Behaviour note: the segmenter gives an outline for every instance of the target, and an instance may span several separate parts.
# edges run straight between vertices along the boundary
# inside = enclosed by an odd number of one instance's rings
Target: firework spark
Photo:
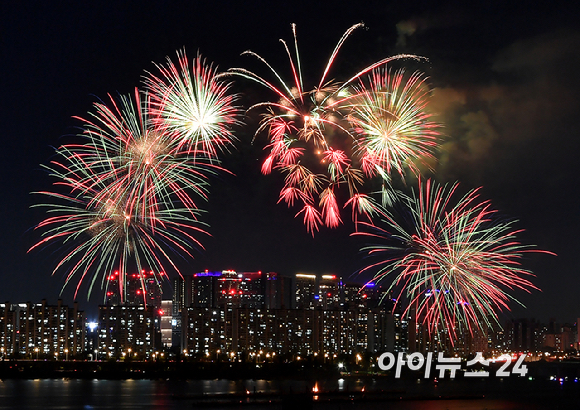
[[[380,243],[363,249],[372,262],[364,269],[377,272],[373,281],[393,280],[389,288],[396,293],[397,300],[407,299],[408,305],[406,313],[413,312],[431,333],[445,330],[454,340],[460,328],[471,332],[497,322],[497,312],[509,309],[508,302],[517,300],[507,292],[518,289],[528,292],[536,288],[529,279],[533,273],[521,267],[520,260],[525,252],[543,252],[521,244],[515,238],[520,231],[513,227],[514,222],[498,220],[497,215],[488,201],[478,202],[478,190],[470,191],[455,204],[452,198],[457,190],[458,184],[443,187],[429,181],[420,184],[418,195],[401,198],[402,209],[397,213],[381,209],[380,226],[364,223],[364,232],[358,233],[376,239]]]
[[[303,208],[297,215],[303,214],[306,227],[313,235],[323,220],[327,227],[335,227],[342,223],[339,203],[346,196],[345,204],[354,206],[361,201],[351,199],[360,197],[360,190],[367,179],[378,176],[390,187],[391,170],[403,176],[405,167],[418,174],[418,168],[413,162],[430,159],[438,140],[437,126],[430,120],[430,116],[425,110],[428,94],[424,76],[414,74],[407,78],[402,70],[391,76],[384,66],[395,60],[420,58],[412,55],[398,55],[383,59],[365,68],[344,82],[328,80],[328,75],[343,44],[353,31],[363,25],[358,24],[349,28],[341,38],[332,53],[317,85],[312,88],[305,88],[296,34],[296,26],[292,26],[294,37],[294,55],[285,41],[281,40],[289,60],[292,82],[286,83],[280,74],[262,57],[251,51],[243,53],[253,56],[266,66],[275,79],[274,83],[244,68],[229,69],[229,73],[250,79],[269,89],[276,97],[276,101],[267,101],[253,105],[250,109],[266,109],[256,134],[266,130],[269,141],[265,148],[269,153],[262,166],[262,172],[268,175],[274,168],[285,174],[285,183],[280,196],[290,206],[298,202]],[[362,213],[367,216],[370,200],[365,200],[365,205],[353,210],[354,214]]]

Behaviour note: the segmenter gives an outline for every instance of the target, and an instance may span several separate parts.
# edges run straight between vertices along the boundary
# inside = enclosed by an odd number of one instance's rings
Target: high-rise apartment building
[[[78,309],[77,303],[72,307],[65,306],[60,299],[56,305],[51,305],[45,299],[40,303],[12,304],[8,303],[0,304],[0,347],[5,354],[33,358],[56,358],[72,357],[84,353],[84,313]]]
[[[294,302],[297,309],[314,309],[318,304],[319,295],[318,288],[318,277],[314,274],[298,273],[295,276],[294,295],[295,294]]]
[[[183,276],[174,280],[173,315],[173,346],[181,345],[185,346],[186,342],[182,339],[188,336],[182,332],[188,326],[182,323],[184,310],[192,308],[219,309],[221,313],[231,311],[231,307],[258,309],[284,307],[290,300],[288,293],[290,288],[288,278],[279,277],[276,272],[237,272],[232,270],[214,271],[206,271]],[[225,326],[232,321],[224,320]]]
[[[287,292],[287,282],[280,279],[275,272],[238,272],[230,270],[222,271],[205,271],[177,278],[174,282],[174,312],[176,313],[187,307],[205,307],[210,308],[228,306],[233,306],[254,308],[275,307],[285,304],[283,292]]]
[[[258,309],[227,306],[226,308],[199,308],[193,307],[185,309],[182,320],[184,337],[183,348],[193,354],[213,355],[219,352],[230,352],[236,354],[266,352],[279,354],[311,355],[315,353],[319,355],[361,352],[377,352],[386,345],[384,326],[387,313],[383,311],[360,310],[286,309]]]
[[[152,306],[143,306],[123,305],[119,306],[99,306],[98,353],[98,358],[103,359],[111,357],[119,357],[124,354],[137,355],[141,357],[148,356],[154,352],[156,348],[160,348],[159,321],[159,312]]]
[[[152,271],[147,271],[143,269],[140,273],[135,272],[126,275],[124,283],[120,280],[120,276],[118,271],[114,272],[107,278],[106,301],[106,305],[110,306],[125,305],[133,306],[146,305],[150,305],[157,309],[161,309],[161,301],[163,292],[161,280],[163,280],[164,272],[157,275]]]
[[[161,303],[161,309],[158,311],[159,315],[161,339],[161,347],[166,348],[171,348],[173,345],[172,329],[173,325],[172,304],[173,304],[172,300],[163,300]]]

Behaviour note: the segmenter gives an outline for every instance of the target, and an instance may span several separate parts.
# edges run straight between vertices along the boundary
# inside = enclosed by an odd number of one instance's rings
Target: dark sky
[[[486,2],[478,7],[441,2],[382,1],[355,1],[349,6],[326,1],[305,3],[196,1],[192,2],[59,2],[11,2],[0,10],[0,33],[2,157],[0,240],[1,301],[21,302],[57,299],[63,283],[62,273],[51,276],[57,257],[50,252],[26,252],[39,236],[30,229],[44,217],[41,211],[28,208],[39,199],[29,193],[47,188],[50,181],[38,165],[47,163],[53,151],[79,124],[72,116],[84,116],[98,98],[117,93],[127,94],[140,85],[142,75],[184,46],[191,57],[199,51],[222,70],[248,65],[249,59],[238,55],[248,49],[255,50],[285,74],[287,65],[279,37],[292,41],[290,23],[297,23],[303,68],[316,81],[341,34],[351,25],[363,21],[367,29],[354,32],[342,50],[336,65],[348,75],[379,59],[401,52],[423,55],[430,60],[419,67],[429,75],[433,91],[432,107],[444,125],[445,141],[439,154],[435,178],[442,182],[458,182],[467,189],[483,186],[482,196],[526,231],[519,239],[555,253],[559,256],[531,255],[523,261],[525,267],[534,271],[540,292],[514,294],[529,308],[525,311],[514,305],[512,316],[573,321],[580,315],[577,299],[580,282],[578,267],[580,207],[576,184],[580,138],[578,129],[580,81],[578,77],[580,38],[575,11],[568,9],[567,1],[553,1],[531,6],[519,1]],[[212,237],[203,239],[206,248],[184,271],[207,269],[270,270],[291,274],[299,270],[348,276],[362,266],[357,240],[349,236],[350,225],[334,231],[324,229],[313,239],[290,209],[276,203],[281,185],[279,176],[262,176],[259,171],[264,138],[250,145],[256,123],[248,118],[246,127],[236,132],[240,141],[236,150],[224,158],[224,165],[237,175],[213,179],[207,217]],[[87,303],[85,293],[80,299],[87,308],[101,300],[99,295]],[[66,289],[62,297],[70,304],[73,293]]]

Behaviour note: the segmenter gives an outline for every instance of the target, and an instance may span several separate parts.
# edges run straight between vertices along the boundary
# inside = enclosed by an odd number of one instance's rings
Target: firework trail
[[[391,173],[395,172],[404,177],[406,167],[416,174],[419,168],[413,162],[424,162],[432,157],[432,153],[438,142],[437,125],[430,120],[430,116],[425,110],[428,94],[425,77],[417,73],[407,76],[401,70],[393,74],[384,67],[394,60],[420,58],[412,55],[399,55],[383,59],[365,68],[344,82],[328,80],[328,76],[338,53],[346,39],[363,24],[357,24],[348,29],[341,38],[332,53],[317,86],[305,89],[296,33],[296,27],[292,26],[294,37],[294,56],[285,40],[281,40],[290,62],[292,83],[285,82],[280,74],[262,57],[251,51],[244,52],[262,62],[275,78],[274,83],[244,68],[229,69],[229,73],[255,81],[270,90],[276,96],[276,100],[257,103],[249,109],[261,109],[265,111],[256,135],[264,131],[268,134],[268,143],[264,149],[269,153],[262,165],[262,174],[270,174],[274,168],[285,176],[285,182],[280,194],[280,200],[291,206],[297,204],[303,208],[296,215],[303,214],[307,230],[314,234],[321,224],[333,228],[342,223],[340,202],[352,207],[352,217],[367,216],[373,209],[373,202],[360,191],[366,180],[377,176],[390,188]]]
[[[377,272],[373,281],[391,280],[390,290],[394,291],[399,304],[403,298],[409,303],[405,313],[413,312],[419,322],[423,323],[431,334],[441,331],[448,333],[453,342],[461,329],[472,332],[498,322],[497,312],[509,309],[508,302],[517,300],[508,292],[519,289],[529,292],[536,288],[529,279],[533,274],[520,266],[520,260],[525,252],[543,252],[521,244],[515,239],[520,230],[513,228],[513,221],[500,221],[488,201],[479,202],[477,190],[472,190],[455,203],[453,197],[456,193],[458,185],[440,186],[428,180],[425,184],[419,181],[418,195],[402,196],[399,212],[382,209],[379,224],[362,223],[365,231],[357,233],[372,238],[379,243],[363,248],[370,262],[363,270]]]
[[[49,216],[36,227],[43,232],[43,238],[30,249],[49,244],[61,244],[69,249],[54,270],[67,269],[66,286],[74,277],[78,277],[75,298],[83,281],[90,280],[89,294],[100,276],[102,287],[106,287],[106,277],[113,270],[120,271],[119,292],[123,299],[127,270],[136,264],[139,271],[146,267],[160,274],[169,268],[179,271],[174,261],[174,255],[191,256],[190,248],[202,246],[195,236],[205,233],[203,224],[198,221],[197,199],[205,200],[208,176],[220,168],[184,145],[174,143],[173,135],[166,130],[164,123],[151,116],[149,108],[151,101],[148,95],[136,91],[134,101],[128,97],[122,97],[116,102],[112,97],[110,106],[100,103],[94,104],[95,110],[88,119],[82,119],[85,127],[78,144],[61,145],[50,165],[45,167],[55,179],[53,192],[39,192],[49,201],[35,206],[46,208]]]

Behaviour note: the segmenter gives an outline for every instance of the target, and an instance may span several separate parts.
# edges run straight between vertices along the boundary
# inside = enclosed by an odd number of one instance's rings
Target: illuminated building
[[[163,278],[163,271],[158,276],[152,271],[143,270],[139,273],[126,274],[124,285],[119,283],[119,272],[113,272],[108,278],[108,283],[106,295],[106,306],[99,306],[99,315],[98,358],[119,356],[131,349],[132,354],[143,355],[149,355],[154,349],[162,346],[161,335],[161,319],[163,310],[162,305],[162,285],[159,281],[159,277]],[[121,284],[124,288],[125,300],[121,305]],[[166,318],[170,326],[172,322],[170,318]],[[171,305],[168,311],[171,316]],[[165,329],[165,336],[168,337],[168,333]],[[173,343],[165,344],[169,346]]]
[[[404,316],[399,307],[392,312],[388,312],[385,318],[385,323],[381,322],[382,347],[384,345],[384,351],[393,352],[412,352],[416,351],[416,345],[415,324],[409,316]]]
[[[221,271],[221,275],[216,279],[215,296],[215,303],[209,307],[227,306],[229,305],[239,307],[243,299],[242,282],[242,274],[238,274],[237,272],[230,270]]]
[[[546,330],[538,322],[533,319],[514,319],[508,321],[504,327],[504,331],[503,352],[537,352],[541,351],[545,340]],[[547,332],[550,333],[560,333],[557,331]],[[549,327],[554,330],[553,326]]]
[[[393,304],[387,294],[385,289],[370,282],[364,285],[357,283],[349,283],[343,282],[342,278],[332,274],[325,274],[321,275],[298,273],[295,277],[295,307],[309,309],[317,308],[328,309],[357,309],[380,308],[391,310]]]
[[[176,294],[181,295],[183,307],[180,315],[183,349],[194,354],[211,354],[217,351],[243,352],[256,354],[265,349],[286,354],[310,355],[315,353],[330,354],[377,351],[387,345],[387,319],[392,304],[391,300],[381,304],[379,299],[385,293],[370,286],[361,292],[361,285],[345,285],[337,275],[320,275],[301,273],[295,275],[293,291],[290,280],[274,273],[225,271],[217,272],[206,271],[191,276],[175,286]],[[294,301],[289,299],[290,294],[294,296]],[[189,288],[191,296],[187,297]]]
[[[88,358],[95,361],[96,357],[95,352],[98,352],[99,344],[99,324],[96,322],[86,322],[85,331],[85,349],[88,354]]]
[[[28,342],[24,352],[21,345],[21,351],[27,355],[33,354],[38,346],[40,352],[46,355],[53,355],[55,354],[64,355],[67,350],[70,355],[79,354],[83,353],[84,349],[84,313],[78,310],[78,304],[75,302],[72,308],[62,304],[62,300],[58,300],[57,305],[48,305],[44,299],[40,304],[27,303],[27,319],[25,324],[20,323],[20,332]]]
[[[138,306],[125,305],[121,306],[99,306],[99,331],[98,354],[98,359],[105,359],[111,357],[119,357],[130,349],[132,353],[144,357],[152,354],[158,346],[158,333],[156,324],[159,322],[159,315],[157,310],[152,306]]]
[[[365,306],[369,308],[377,308],[384,309],[388,311],[392,311],[394,306],[394,301],[391,296],[387,289],[379,285],[372,282],[367,282],[363,288],[361,288],[360,294],[362,298],[366,304]]]
[[[161,345],[165,348],[171,348],[173,344],[172,335],[172,322],[173,318],[172,311],[172,304],[173,304],[171,300],[163,300],[161,303],[161,310],[160,308],[159,313],[161,340]]]
[[[361,290],[361,285],[353,283],[344,283],[341,290],[342,290],[343,308],[363,308],[367,306],[365,298],[362,297],[364,293],[360,292]]]
[[[172,315],[172,346],[179,347],[182,345],[182,310],[186,304],[187,286],[186,288],[187,280],[186,282],[187,276],[183,277],[185,278],[179,277],[173,280]]]
[[[219,308],[227,311],[228,307],[244,307],[253,309],[274,307],[281,307],[288,303],[290,298],[286,296],[289,290],[287,278],[280,278],[275,272],[237,272],[232,270],[214,271],[206,271],[188,275],[178,278],[174,282],[173,307],[173,346],[185,345],[184,338],[188,336],[183,333],[183,312],[189,308]]]
[[[218,351],[230,351],[239,354],[256,353],[263,350],[282,354],[292,354],[308,356],[314,354],[335,354],[361,352],[377,352],[386,345],[384,331],[387,313],[381,310],[373,311],[368,310],[274,309],[237,308],[229,306],[222,308],[201,308],[191,307],[184,310],[182,321],[185,338],[183,348],[192,353],[211,355]]]
[[[318,305],[317,300],[319,297],[317,275],[311,274],[300,273],[295,275],[295,307],[298,309],[314,309]]]
[[[276,305],[278,296],[276,284],[278,280],[278,275],[273,272],[247,272],[223,271],[216,281],[216,292],[215,303],[210,307],[232,306],[257,309],[272,305]]]
[[[57,305],[49,305],[44,299],[41,303],[11,304],[7,303],[0,305],[0,329],[2,333],[0,337],[0,346],[7,355],[34,358],[64,358],[69,356],[73,357],[82,354],[85,346],[84,334],[84,313],[78,310],[77,302],[72,308],[62,304],[62,300],[58,300]]]
[[[114,272],[108,277],[108,281],[106,295],[106,305],[113,306],[121,305],[121,299],[120,294],[121,292],[120,285],[123,285],[125,291],[125,305],[135,306],[144,305],[151,305],[156,309],[161,309],[162,285],[159,281],[159,278],[151,271],[142,270],[141,273],[137,273],[127,274],[125,280],[124,284],[119,284],[119,272]],[[163,272],[158,275],[162,277],[165,275]]]
[[[323,275],[319,278],[318,285],[318,294],[317,307],[321,307],[323,309],[338,309],[342,307],[343,297],[341,290],[343,283],[336,275]]]
[[[485,354],[489,352],[492,345],[490,341],[490,335],[494,330],[484,323],[481,324],[482,328],[474,327],[468,330],[457,322],[453,323],[434,331],[426,324],[421,321],[416,321],[413,319],[413,311],[410,312],[409,319],[409,351],[416,351],[425,354],[429,352],[436,353],[440,352],[461,357],[468,357],[473,355],[478,352]],[[448,327],[453,325],[453,329]]]
[[[285,303],[280,293],[284,291],[284,281],[279,279],[277,274],[273,272],[238,272],[230,270],[222,271],[206,271],[184,276],[174,281],[174,309],[176,313],[187,307],[203,307],[212,308],[231,305],[238,307],[261,308],[280,305]]]
[[[12,304],[8,303],[0,304],[0,350],[2,357],[11,357],[20,351],[21,340],[19,332],[17,332],[19,329],[20,318],[24,320],[27,304]]]
[[[284,284],[284,292],[280,291],[279,283],[283,283],[278,275],[253,272],[220,271],[192,275],[191,284],[177,289],[184,294],[191,288],[190,307],[188,311],[182,310],[178,320],[187,322],[187,328],[183,327],[182,342],[191,352],[206,353],[212,350],[228,350],[240,352],[255,352],[265,348],[284,353],[308,355],[313,353],[338,354],[342,353],[387,351],[400,352],[443,352],[466,356],[476,352],[486,353],[493,345],[493,329],[475,330],[468,332],[460,332],[452,341],[446,328],[433,334],[415,318],[412,310],[403,315],[404,307],[400,305],[394,310],[395,302],[384,288],[372,282],[364,284],[346,283],[335,275],[320,275],[308,273],[297,273],[293,279],[293,289]],[[280,304],[282,293],[293,295],[294,300]]]
[[[542,347],[547,347],[556,352],[566,352],[574,349],[574,332],[573,330],[574,326],[567,324],[559,325],[552,319],[543,337]]]

